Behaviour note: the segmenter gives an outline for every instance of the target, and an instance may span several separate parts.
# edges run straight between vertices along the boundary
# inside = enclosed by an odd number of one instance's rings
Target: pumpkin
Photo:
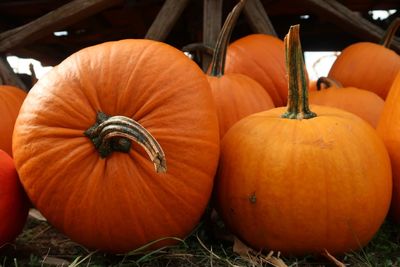
[[[220,136],[222,138],[226,132],[235,122],[244,117],[253,113],[269,109],[274,107],[272,99],[260,84],[251,78],[242,74],[236,73],[224,74],[224,68],[226,55],[226,51],[233,28],[239,15],[245,4],[245,1],[240,1],[234,8],[227,18],[219,35],[213,55],[210,73],[207,77],[211,87],[212,92],[216,105],[219,122]]]
[[[154,41],[137,39],[108,42],[83,49],[70,56],[38,81],[32,89],[21,108],[14,130],[13,149],[16,166],[23,185],[36,208],[44,215],[53,226],[75,241],[89,248],[116,253],[129,251],[155,240],[171,237],[183,238],[192,231],[206,208],[211,193],[219,155],[219,136],[216,110],[207,79],[201,69],[180,51],[166,44]],[[170,239],[164,242],[156,242],[153,248],[176,242]]]
[[[399,134],[400,126],[400,108],[398,103],[400,99],[400,71],[396,77],[393,83],[386,100],[384,106],[377,128],[377,132],[383,140],[389,153],[392,165],[393,175],[393,192],[390,211],[390,217],[395,223],[400,223],[400,152],[399,148],[400,144],[400,138]]]
[[[353,44],[345,48],[337,58],[333,64],[327,76],[334,79],[342,83],[344,87],[354,87],[367,90],[375,93],[385,100],[396,74],[397,74],[400,69],[400,56],[393,51],[389,49],[390,44],[395,32],[400,24],[400,19],[394,21],[388,29],[382,45],[369,42],[361,42]]]
[[[255,249],[279,251],[286,255],[302,255],[322,252],[326,249],[334,255],[358,249],[369,241],[381,226],[389,208],[392,187],[390,162],[386,148],[374,129],[360,118],[348,112],[333,108],[315,105],[310,108],[307,97],[307,85],[304,73],[304,63],[299,38],[299,25],[291,27],[285,40],[287,48],[289,87],[288,108],[276,108],[250,115],[233,125],[222,140],[220,162],[216,183],[215,196],[218,211],[228,228],[244,242]]]
[[[324,77],[320,77],[317,82],[318,89],[309,93],[309,100],[310,104],[315,104],[339,108],[351,112],[365,120],[375,128],[377,124],[384,106],[384,100],[373,92],[353,87],[345,87],[344,89],[340,83],[329,78]],[[321,84],[325,84],[325,89],[320,89]]]
[[[20,107],[26,96],[26,92],[16,87],[7,85],[0,85],[0,148],[12,156],[12,135],[14,127],[15,121],[17,117]]]
[[[286,105],[287,99],[287,80],[285,74],[284,47],[282,40],[274,36],[263,34],[250,34],[235,41],[229,45],[226,56],[225,73],[241,73],[253,79],[263,86],[272,99],[275,106],[282,106]]]
[[[27,218],[29,207],[28,201],[18,177],[18,175],[14,165],[13,159],[4,151],[0,149],[0,218],[2,218],[0,221],[0,248],[6,244],[13,241],[21,233]]]

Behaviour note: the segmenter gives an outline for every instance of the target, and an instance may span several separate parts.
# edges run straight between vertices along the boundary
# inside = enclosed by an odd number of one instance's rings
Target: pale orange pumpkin
[[[23,104],[15,126],[13,144],[14,159],[22,183],[35,207],[47,218],[50,223],[73,240],[89,248],[113,252],[125,252],[165,237],[184,237],[192,231],[206,208],[211,192],[219,154],[219,141],[218,122],[215,106],[207,79],[199,67],[180,51],[166,44],[149,40],[122,40],[114,42],[109,42],[86,48],[70,56],[37,82]],[[171,240],[156,243],[153,248],[176,242]]]
[[[345,48],[337,58],[329,71],[328,77],[338,80],[345,87],[354,87],[370,91],[375,93],[385,100],[387,95],[395,77],[400,70],[400,56],[389,48],[395,32],[400,25],[400,18],[393,21],[393,22],[388,29],[382,44],[377,44],[369,42],[361,42],[353,44]]]
[[[393,175],[393,194],[391,204],[390,215],[391,219],[397,223],[400,223],[400,148],[400,108],[399,104],[400,98],[400,71],[399,71],[393,83],[385,102],[382,114],[378,123],[377,130],[384,142],[388,150],[391,160]]]
[[[339,108],[350,112],[358,116],[368,122],[372,127],[376,127],[384,106],[384,100],[376,94],[370,91],[365,90],[353,87],[344,87],[338,82],[326,77],[320,77],[317,82],[318,90],[309,92],[309,100],[310,104],[314,104]],[[321,83],[324,84],[325,89],[321,89]]]
[[[319,106],[310,107],[317,113],[312,112],[308,104],[307,85],[299,37],[299,26],[292,26],[285,40],[287,45],[289,88],[288,108],[277,108],[248,116],[235,124],[228,131],[222,141],[220,163],[217,178],[215,197],[219,213],[230,230],[241,239],[256,250],[279,251],[286,255],[302,255],[327,251],[333,254],[339,254],[359,249],[370,241],[382,224],[389,208],[392,186],[390,161],[386,148],[374,129],[364,121],[351,113],[334,108]]]

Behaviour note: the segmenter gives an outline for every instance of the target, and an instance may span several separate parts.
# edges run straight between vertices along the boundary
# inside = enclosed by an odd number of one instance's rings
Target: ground
[[[144,253],[142,248],[123,255],[113,255],[95,251],[90,251],[75,243],[55,229],[45,221],[29,216],[24,230],[13,244],[9,244],[0,249],[0,266],[10,266],[14,267],[27,266],[140,266],[232,266],[245,267],[250,266],[254,267],[271,266],[283,267],[290,266],[394,266],[400,266],[400,227],[390,222],[385,222],[378,233],[368,246],[359,251],[347,254],[339,258],[335,258],[324,255],[309,256],[302,258],[286,258],[272,252],[263,254],[255,252],[236,239],[224,230],[222,225],[217,226],[208,220],[203,220],[190,236],[184,240],[180,240],[176,246],[163,248],[151,253]]]

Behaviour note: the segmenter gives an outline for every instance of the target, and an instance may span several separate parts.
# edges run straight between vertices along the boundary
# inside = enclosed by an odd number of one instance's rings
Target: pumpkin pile
[[[400,106],[400,57],[384,45],[362,43],[346,48],[337,60],[327,78],[321,78],[316,85],[324,83],[326,88],[308,93],[308,80],[301,48],[299,25],[292,26],[284,40],[261,34],[248,35],[229,44],[234,25],[246,2],[241,0],[228,15],[219,36],[208,73],[204,73],[195,62],[170,45],[152,40],[132,39],[108,42],[85,48],[71,55],[37,82],[27,95],[17,88],[0,87],[0,113],[5,119],[0,120],[0,217],[9,219],[0,221],[0,245],[13,241],[21,231],[26,219],[30,201],[54,227],[76,242],[89,248],[115,253],[124,253],[151,243],[150,250],[177,242],[175,238],[185,238],[199,222],[208,205],[216,209],[228,229],[248,245],[258,250],[275,250],[291,256],[328,251],[333,254],[340,254],[359,249],[370,241],[381,226],[390,210],[391,218],[400,223]],[[370,51],[386,64],[361,62]],[[391,39],[397,27],[391,26],[387,39]],[[368,72],[383,71],[379,79]]]

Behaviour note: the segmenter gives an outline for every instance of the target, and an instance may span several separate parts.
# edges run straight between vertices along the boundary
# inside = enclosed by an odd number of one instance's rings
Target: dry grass
[[[216,229],[211,224],[204,220],[186,240],[178,240],[178,244],[174,246],[161,248],[150,253],[144,253],[146,247],[141,248],[123,255],[113,255],[89,250],[75,243],[49,225],[47,222],[30,217],[23,232],[13,244],[8,244],[0,250],[0,266],[10,266],[14,267],[27,266],[122,266],[143,266],[160,267],[170,266],[177,267],[204,266],[223,267],[227,266],[236,267],[256,267],[273,266],[277,267],[316,266],[400,266],[400,251],[399,234],[396,226],[390,223],[385,223],[377,236],[367,247],[360,251],[346,255],[338,259],[328,254],[320,255],[316,257],[310,256],[302,258],[282,258],[278,253],[260,253],[252,250],[237,240],[228,235],[216,235],[216,232],[221,233],[224,229]]]

